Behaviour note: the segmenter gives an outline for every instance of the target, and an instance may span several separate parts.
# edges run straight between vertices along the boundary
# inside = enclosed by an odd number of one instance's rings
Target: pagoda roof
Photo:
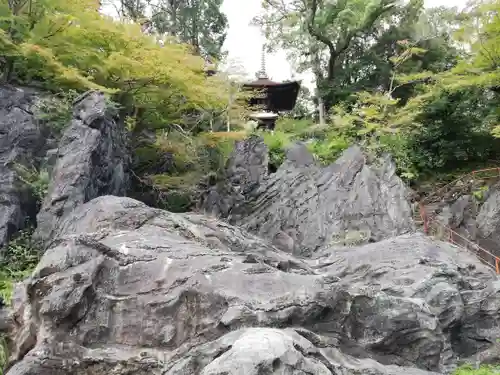
[[[300,88],[300,81],[282,82],[273,82],[266,78],[260,78],[255,81],[243,84],[243,90],[264,90],[265,99],[258,96],[250,98],[249,101],[250,106],[259,105],[264,105],[267,110],[272,111],[291,111],[295,106]]]
[[[259,79],[253,81],[244,83],[243,85],[244,87],[255,88],[277,87],[282,87],[284,88],[290,86],[290,88],[299,86],[300,88],[300,81],[278,82],[273,81],[268,79],[269,78],[257,78]]]

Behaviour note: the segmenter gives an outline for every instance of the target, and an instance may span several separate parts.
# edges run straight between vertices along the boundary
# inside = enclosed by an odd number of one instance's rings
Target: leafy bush
[[[18,233],[16,236],[3,251],[3,256],[0,262],[0,296],[6,304],[10,304],[12,296],[13,285],[18,282],[29,276],[38,263],[40,254],[31,238],[32,230],[28,229]]]
[[[284,117],[277,120],[276,125],[276,130],[287,133],[291,133],[295,134],[299,136],[304,133],[307,133],[308,131],[314,124],[312,120],[304,119],[296,119]]]
[[[293,139],[294,135],[293,133],[291,134],[280,131],[275,131],[274,133],[264,132],[260,133],[262,136],[266,145],[267,145],[269,152],[269,162],[271,169],[277,170],[284,161],[286,157],[286,148],[289,146]]]
[[[203,59],[192,54],[189,46],[179,44],[165,38],[161,43],[153,37],[143,34],[139,24],[117,21],[100,14],[94,0],[49,0],[35,3],[30,7],[16,7],[17,2],[0,2],[0,53],[6,57],[1,63],[6,79],[29,84],[36,80],[50,91],[58,92],[70,90],[83,91],[89,89],[99,89],[113,95],[116,101],[130,109],[140,126],[151,128],[164,128],[176,124],[184,124],[186,119],[198,111],[205,109],[216,111],[225,107],[227,100],[227,85],[217,77],[205,77],[203,70]]]
[[[336,161],[342,152],[352,144],[347,139],[340,135],[330,135],[327,139],[314,140],[307,145],[312,154],[318,159],[321,164],[325,165],[329,165]]]
[[[496,375],[500,374],[500,367],[496,366],[481,366],[480,368],[476,369],[473,367],[469,365],[465,365],[456,370],[453,374],[454,375]]]
[[[492,136],[491,116],[495,117],[495,113],[500,103],[500,98],[494,95],[488,94],[483,88],[465,88],[457,90],[442,89],[435,92],[429,97],[418,104],[418,111],[415,117],[415,123],[420,124],[418,131],[407,135],[408,145],[411,151],[413,163],[421,171],[453,170],[474,163],[483,162],[500,157],[500,140]]]
[[[235,143],[244,139],[249,135],[244,131],[238,131],[236,132],[223,132],[205,133],[198,136],[198,150],[199,157],[208,162],[208,170],[216,173],[221,171],[225,167],[227,160],[234,149]]]
[[[44,97],[40,99],[36,106],[37,107],[36,116],[50,131],[52,136],[59,137],[66,126],[68,126],[72,116],[72,109],[74,100],[78,94],[75,90],[67,90],[69,91],[62,92],[49,96]]]
[[[175,212],[183,212],[189,210],[196,201],[200,182],[205,181],[208,176],[216,176],[225,166],[227,160],[234,147],[234,143],[246,137],[246,132],[233,132],[201,133],[196,136],[180,131],[157,131],[156,143],[144,144],[136,148],[134,167],[134,172],[143,176],[142,182],[148,189],[153,191],[156,198],[154,205]]]
[[[50,181],[50,175],[46,169],[42,169],[38,170],[34,167],[29,168],[24,166],[18,163],[15,167],[19,179],[28,186],[40,205],[48,192],[48,188]]]

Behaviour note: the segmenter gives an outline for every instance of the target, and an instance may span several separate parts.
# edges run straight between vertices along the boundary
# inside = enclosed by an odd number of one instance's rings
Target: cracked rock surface
[[[409,234],[358,247],[323,248],[307,259],[284,252],[244,230],[209,217],[196,214],[175,214],[151,208],[130,198],[103,196],[79,206],[58,222],[57,236],[24,287],[24,297],[14,301],[15,339],[8,375],[126,375],[207,375],[316,374],[427,375],[446,372],[454,367],[458,359],[490,351],[499,336],[500,284],[493,273],[471,256],[448,244],[436,242],[418,234]]]
[[[56,232],[60,222],[78,206],[100,196],[108,194],[117,195],[124,195],[127,187],[127,179],[126,170],[128,162],[125,133],[124,129],[116,122],[116,115],[109,106],[103,93],[96,91],[90,91],[83,94],[75,100],[71,122],[64,132],[56,156],[57,160],[53,169],[49,189],[37,218],[38,223],[35,238],[46,245],[57,236]]]
[[[36,159],[45,145],[45,140],[34,114],[38,96],[37,90],[1,85],[0,90],[0,249],[5,245],[13,234],[24,227],[26,216],[36,213],[36,201],[30,193],[28,185],[20,179],[17,168],[21,166],[30,169],[36,166]]]
[[[377,241],[413,231],[412,211],[408,201],[409,191],[395,172],[395,165],[388,157],[376,162],[369,162],[360,148],[356,146],[347,149],[335,163],[327,167],[318,167],[304,144],[296,144],[288,150],[286,160],[274,174],[268,174],[268,151],[261,137],[254,136],[237,143],[228,163],[222,182],[211,188],[201,199],[200,209],[226,219],[230,222],[271,241],[282,250],[301,255],[309,256],[322,247],[334,245],[348,246]]]

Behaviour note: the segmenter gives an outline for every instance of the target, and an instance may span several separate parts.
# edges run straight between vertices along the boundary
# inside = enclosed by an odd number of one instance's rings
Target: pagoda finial
[[[262,47],[261,56],[261,65],[260,70],[261,71],[257,72],[257,78],[260,79],[268,79],[267,73],[266,70],[266,48],[265,43]]]

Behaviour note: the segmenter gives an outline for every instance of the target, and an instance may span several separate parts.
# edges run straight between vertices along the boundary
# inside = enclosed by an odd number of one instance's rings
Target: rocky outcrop
[[[226,168],[216,185],[208,189],[202,195],[198,209],[217,217],[228,218],[232,223],[236,222],[240,222],[251,213],[251,208],[247,206],[247,201],[257,198],[261,191],[259,188],[265,185],[268,178],[268,165],[269,161],[268,148],[260,137],[252,135],[248,139],[235,143],[235,147],[230,157],[227,162]]]
[[[262,374],[423,375],[446,373],[455,367],[459,358],[493,358],[500,350],[496,340],[500,335],[500,285],[493,272],[463,251],[412,232],[413,226],[406,188],[396,175],[394,165],[388,158],[370,163],[358,147],[349,148],[336,163],[326,168],[318,167],[302,143],[290,149],[284,164],[274,173],[269,172],[267,148],[258,136],[237,144],[222,181],[207,192],[200,206],[213,215],[175,214],[152,208],[131,198],[117,197],[125,193],[127,182],[126,138],[102,92],[88,92],[76,100],[72,119],[57,150],[43,155],[55,163],[49,193],[38,216],[37,238],[45,244],[45,252],[33,275],[15,288],[12,311],[0,310],[0,331],[12,337],[7,375],[161,374],[166,375],[258,375]]]
[[[59,223],[78,206],[95,198],[107,194],[118,195],[124,195],[127,187],[127,177],[126,173],[128,161],[124,128],[118,125],[115,111],[109,106],[103,93],[91,91],[82,95],[75,100],[72,121],[65,130],[57,152],[57,161],[52,172],[52,177],[47,196],[37,217],[38,226],[34,237],[41,242],[47,244],[56,235],[54,231],[59,227]]]
[[[500,183],[491,188],[487,198],[481,206],[476,219],[477,223],[478,235],[483,241],[487,247],[497,250],[494,255],[500,256]]]
[[[24,300],[15,300],[15,341],[8,375],[158,374],[168,375],[315,374],[430,375],[429,371],[444,372],[454,366],[458,357],[465,358],[491,349],[499,336],[500,286],[494,274],[473,257],[448,244],[435,242],[419,234],[404,235],[359,247],[322,248],[310,258],[300,258],[284,252],[243,230],[212,218],[195,214],[176,214],[150,208],[133,199],[103,196],[82,205],[59,220],[55,241],[45,253],[33,275],[26,283]]]
[[[229,162],[221,183],[211,188],[203,198],[200,207],[203,211],[228,219],[230,223],[243,227],[253,233],[271,240],[282,249],[297,254],[308,255],[325,246],[358,244],[378,241],[412,231],[414,227],[411,208],[408,201],[409,191],[395,173],[395,165],[388,157],[376,163],[369,163],[359,147],[354,146],[345,151],[337,162],[325,168],[317,166],[304,144],[297,144],[288,151],[286,160],[276,173],[268,174],[268,151],[261,138],[255,136],[247,140],[238,142]]]
[[[500,256],[500,184],[498,184],[498,178],[492,177],[488,179],[476,179],[471,177],[465,178],[447,191],[434,197],[434,201],[426,205],[427,215],[436,219],[431,226],[432,231],[439,235],[443,224],[453,230],[453,241],[461,246],[476,251],[479,257],[493,266],[495,265],[495,256]],[[444,231],[444,236],[449,236],[449,231]],[[482,248],[487,251],[478,250],[478,245]]]
[[[27,217],[36,215],[36,200],[30,193],[29,186],[20,179],[17,170],[19,166],[29,168],[36,167],[37,158],[45,146],[45,140],[34,113],[39,94],[35,90],[27,88],[18,88],[7,86],[0,86],[0,197],[1,201],[0,208],[0,248],[2,248],[13,234],[24,227]]]

